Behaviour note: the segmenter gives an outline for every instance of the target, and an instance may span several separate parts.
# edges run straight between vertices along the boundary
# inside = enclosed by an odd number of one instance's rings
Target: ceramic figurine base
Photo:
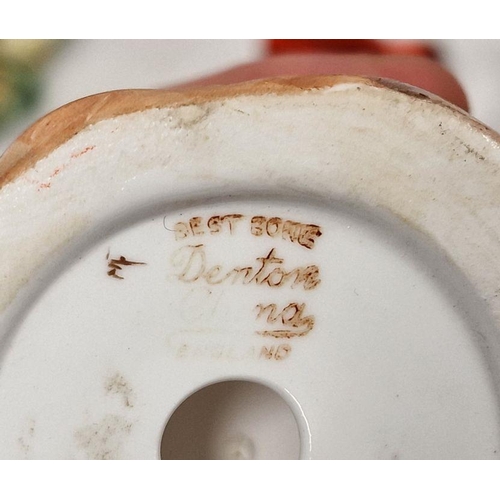
[[[121,91],[89,97],[61,108],[39,121],[12,145],[0,162],[0,458],[103,459],[213,458],[392,459],[495,459],[499,453],[500,325],[500,144],[498,136],[460,110],[425,93],[391,82],[348,77],[277,80],[179,93],[160,91]]]

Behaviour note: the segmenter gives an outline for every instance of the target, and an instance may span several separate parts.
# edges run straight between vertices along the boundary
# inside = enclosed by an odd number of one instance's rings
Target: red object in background
[[[269,53],[273,55],[289,53],[361,53],[385,55],[391,54],[421,56],[433,59],[437,59],[437,52],[430,44],[418,41],[362,39],[276,39],[268,41]]]

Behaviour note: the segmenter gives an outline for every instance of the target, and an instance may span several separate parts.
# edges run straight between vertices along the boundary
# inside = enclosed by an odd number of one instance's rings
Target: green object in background
[[[22,64],[0,59],[0,130],[7,123],[21,114],[35,104],[39,93],[39,84],[36,72],[31,68]]]
[[[2,39],[0,43],[0,131],[10,121],[17,118],[34,105],[41,91],[40,70],[44,63],[52,53],[57,43],[55,40],[48,40]]]

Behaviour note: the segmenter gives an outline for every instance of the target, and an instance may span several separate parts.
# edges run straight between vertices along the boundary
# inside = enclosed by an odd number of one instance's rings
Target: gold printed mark
[[[250,220],[249,228],[251,234],[258,237],[263,236],[268,236],[272,238],[278,238],[298,244],[304,248],[311,249],[315,246],[317,239],[323,234],[320,225],[303,223],[278,217],[254,216]],[[198,217],[193,217],[186,222],[180,221],[174,225],[175,239],[180,240],[190,237],[199,237],[206,234],[215,235],[225,233],[233,236],[240,220],[245,219],[245,216],[241,214],[227,214],[225,215],[214,215],[208,218]]]
[[[177,222],[174,227],[175,235],[176,240],[181,240],[187,237],[194,236],[201,236],[205,234],[205,228],[211,235],[219,234],[225,230],[229,231],[229,235],[233,235],[237,225],[237,222],[244,217],[242,214],[228,214],[226,215],[216,215],[211,217],[206,221],[201,217],[193,217],[187,222]]]
[[[116,279],[125,279],[120,275],[117,273],[122,270],[122,266],[146,265],[146,262],[140,262],[130,261],[123,256],[118,259],[109,259],[109,251],[106,256],[106,260],[108,260],[108,264],[109,270],[106,275]]]
[[[288,357],[292,351],[292,347],[288,344],[281,344],[275,345],[269,347],[263,346],[260,353],[260,357],[269,360],[275,360],[279,361],[284,359]]]
[[[306,335],[313,329],[315,322],[314,316],[304,316],[304,312],[306,305],[293,302],[280,310],[276,304],[260,304],[256,306],[257,312],[257,318],[266,317],[267,324],[272,324],[283,325],[284,328],[257,331],[258,335],[277,338],[288,338],[301,337]]]
[[[178,269],[177,276],[179,280],[188,283],[203,281],[211,285],[215,285],[223,283],[248,285],[249,284],[266,285],[272,288],[286,286],[293,288],[300,286],[305,290],[314,289],[320,284],[319,269],[315,264],[288,270],[284,267],[284,259],[278,257],[276,249],[272,248],[266,256],[256,258],[258,265],[237,267],[228,271],[223,269],[222,265],[218,264],[213,266],[208,266],[204,244],[183,246],[174,253],[172,263]]]
[[[234,234],[237,222],[244,217],[242,214],[229,214],[222,216],[213,216],[209,218],[207,224],[210,230],[210,234],[217,234],[222,231],[226,222],[229,229],[230,235]]]
[[[312,224],[306,224],[289,220],[284,220],[278,217],[267,218],[263,216],[254,216],[251,220],[251,233],[255,236],[259,236],[266,235],[272,237],[277,237],[281,236],[283,240],[288,240],[293,243],[297,243],[302,246],[309,249],[313,248],[317,240],[322,234],[320,226]]]
[[[314,249],[323,232],[322,227],[316,224],[308,224],[276,216],[248,215],[234,213],[191,217],[177,222],[172,230],[163,223],[166,229],[173,232],[180,245],[171,256],[173,274],[169,276],[189,285],[191,290],[209,289],[216,285],[258,285],[266,288],[315,290],[321,282],[319,266],[310,262],[297,262],[294,258],[304,254],[302,250],[296,250],[292,258],[281,248],[289,242],[309,250]],[[252,356],[264,360],[283,360],[289,357],[292,351],[291,340],[309,335],[315,325],[315,316],[309,313],[305,302],[266,303],[255,305],[254,317],[260,324],[251,330],[262,338],[264,346],[255,347]],[[246,243],[258,243],[259,253],[248,256],[249,249],[245,248],[246,262],[242,265],[233,265],[238,261],[232,260],[239,254],[219,257],[208,242],[217,240],[217,234],[222,238],[245,236]],[[206,346],[183,344],[177,353],[179,357],[199,355],[221,358],[231,351],[230,347],[219,346],[209,353]],[[262,244],[269,244],[268,250],[262,251]],[[220,286],[219,291],[223,294],[226,287]],[[255,242],[254,237],[261,241]]]

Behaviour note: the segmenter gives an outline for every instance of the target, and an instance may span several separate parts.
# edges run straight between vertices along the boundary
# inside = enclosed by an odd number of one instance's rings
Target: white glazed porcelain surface
[[[1,275],[0,456],[6,458],[159,458],[163,430],[170,415],[183,400],[198,389],[221,380],[252,380],[274,389],[289,404],[300,430],[300,458],[495,458],[500,444],[498,404],[499,248],[498,200],[500,154],[495,140],[458,111],[389,89],[351,83],[289,95],[237,96],[197,105],[149,110],[104,120],[83,130],[0,190]]]

